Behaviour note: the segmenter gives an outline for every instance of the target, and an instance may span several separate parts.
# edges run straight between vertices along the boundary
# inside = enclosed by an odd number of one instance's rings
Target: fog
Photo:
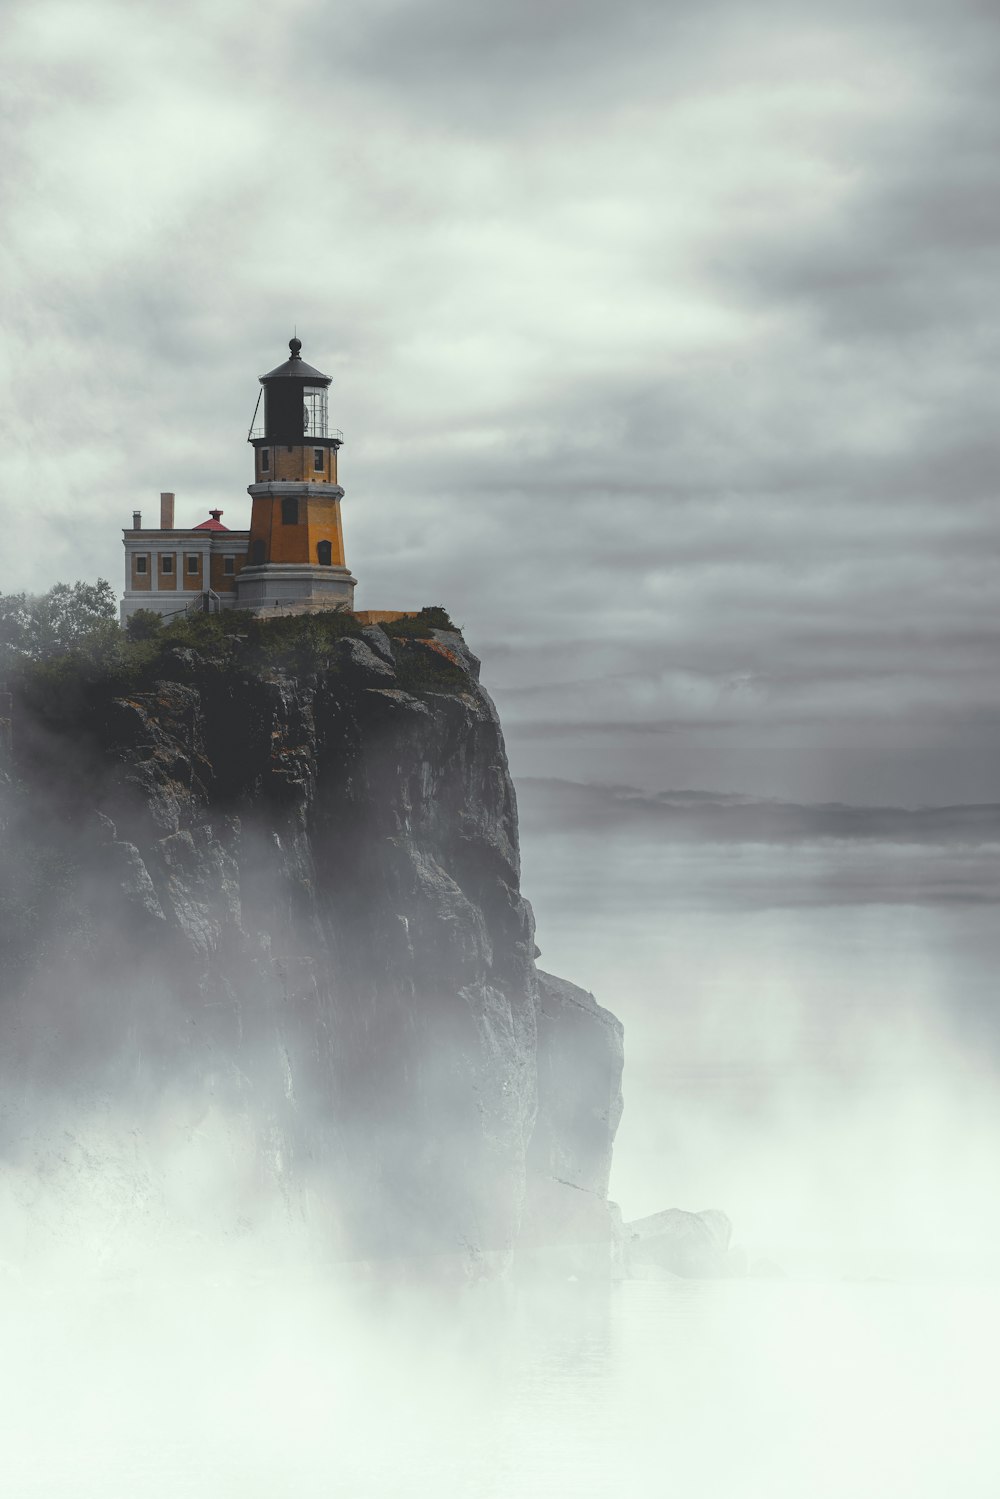
[[[1000,1327],[995,1166],[1000,1139],[995,1008],[995,842],[971,837],[965,811],[825,808],[526,780],[521,788],[525,888],[535,899],[545,963],[590,986],[626,1020],[626,1106],[611,1186],[628,1219],[670,1205],[724,1208],[755,1275],[728,1281],[538,1282],[519,1276],[460,1284],[445,1267],[335,1262],[315,1207],[330,1183],[307,1177],[304,1190],[284,1190],[268,1133],[275,1106],[264,1058],[243,1082],[190,1055],[190,1079],[169,1055],[148,1056],[125,1034],[119,1049],[79,1048],[88,1013],[164,1003],[142,982],[120,992],[81,992],[57,962],[45,979],[73,1001],[59,1016],[19,1014],[5,1068],[5,1161],[0,1193],[0,1316],[5,1343],[3,1477],[9,1493],[57,1499],[122,1492],[162,1499],[344,1492],[366,1499],[569,1495],[601,1499],[634,1485],[711,1499],[732,1489],[756,1499],[819,1495],[934,1499],[949,1487],[988,1499],[997,1479],[990,1358]],[[129,951],[132,935],[120,926],[103,931],[111,971]],[[54,903],[41,967],[55,960]]]
[[[996,1007],[998,866],[994,808],[920,810],[797,806],[687,793],[651,798],[633,790],[525,780],[521,786],[526,888],[534,895],[547,961],[594,987],[623,1016],[627,1041],[626,1111],[618,1134],[612,1188],[628,1220],[670,1203],[725,1208],[749,1254],[777,1260],[791,1273],[982,1276],[1000,1270],[1000,1204],[991,1183],[1000,1145],[1000,1027]]]
[[[929,1499],[956,1484],[963,1494],[988,1499],[996,1484],[992,1360],[1000,1323],[997,1291],[974,1287],[757,1281],[550,1287],[544,1292],[493,1285],[434,1293],[340,1284],[299,1264],[237,1274],[224,1245],[193,1274],[179,1275],[175,1264],[125,1283],[62,1278],[5,1280],[0,1324],[9,1350],[3,1373],[3,1472],[9,1493],[58,1499],[123,1492],[162,1499],[346,1492],[364,1499],[574,1495],[574,1499],[606,1499],[631,1485],[711,1499],[733,1489],[754,1499],[793,1499],[802,1494]]]
[[[991,1185],[1000,1146],[1000,1028],[995,999],[998,961],[996,809],[813,809],[688,794],[669,798],[667,828],[655,818],[665,805],[631,791],[525,780],[520,789],[524,890],[533,898],[543,965],[585,986],[622,1018],[626,1029],[625,1113],[617,1135],[611,1190],[627,1221],[669,1206],[726,1210],[750,1261],[773,1260],[789,1275],[979,1278],[1000,1272],[1000,1203]],[[51,998],[38,1012],[13,1011],[7,979],[5,1173],[0,1194],[0,1259],[13,1266],[52,1256],[131,1274],[165,1237],[175,1252],[229,1232],[231,1253],[323,1256],[303,1227],[311,1184],[281,1185],[281,1122],[289,1062],[243,1049],[238,1069],[226,1056],[225,1029],[202,1035],[203,1053],[181,1041],[190,1016],[153,977],[123,979],[149,962],[105,891],[104,986],[97,993],[57,956],[65,907],[55,886],[36,895],[49,909],[36,933],[35,992]],[[815,837],[815,822],[840,822],[842,836]],[[90,899],[100,909],[101,870],[90,874]],[[388,1104],[377,1127],[388,1138],[394,1117]],[[248,1018],[267,1002],[244,995]],[[590,829],[580,803],[598,811]]]

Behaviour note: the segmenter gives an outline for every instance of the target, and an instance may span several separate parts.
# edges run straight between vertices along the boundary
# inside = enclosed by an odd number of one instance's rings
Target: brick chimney
[[[132,529],[137,531],[142,529],[142,517],[140,511],[133,511],[133,525]]]
[[[175,494],[171,492],[160,492],[160,530],[172,530],[174,526],[174,508]]]

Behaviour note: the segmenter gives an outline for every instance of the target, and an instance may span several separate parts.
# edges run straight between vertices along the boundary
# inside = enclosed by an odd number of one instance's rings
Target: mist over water
[[[495,1286],[417,1295],[341,1284],[311,1273],[235,1277],[225,1261],[182,1282],[166,1274],[132,1285],[50,1284],[2,1301],[5,1345],[21,1352],[0,1374],[5,1492],[48,1499],[137,1494],[153,1499],[239,1499],[346,1494],[362,1499],[506,1499],[611,1498],[625,1487],[711,1499],[733,1491],[751,1499],[934,1498],[947,1491],[988,1499],[998,1478],[990,1365],[1000,1326],[996,1289],[844,1283],[735,1281],[551,1287],[540,1291]]]
[[[629,1220],[669,1205],[724,1208],[749,1256],[776,1259],[789,1274],[981,1277],[1000,1272],[1000,1210],[994,1181],[1000,1150],[1000,1027],[995,988],[1000,956],[998,845],[952,815],[952,830],[932,835],[922,814],[898,814],[894,841],[866,832],[862,808],[852,836],[817,838],[809,828],[794,837],[760,814],[750,837],[719,827],[715,807],[673,837],[656,816],[607,818],[589,828],[579,814],[578,789],[528,782],[520,786],[525,888],[534,901],[547,960],[615,1005],[626,1030],[626,1110],[618,1133],[611,1189]]]
[[[8,1147],[0,1196],[0,1337],[15,1353],[0,1376],[0,1473],[5,1493],[49,1499],[350,1495],[351,1499],[608,1498],[630,1488],[691,1497],[937,1499],[944,1492],[994,1499],[1000,1470],[993,1434],[992,1351],[1000,1334],[995,1167],[1000,1140],[994,977],[997,961],[995,845],[961,835],[788,837],[706,835],[704,825],[670,838],[656,821],[560,819],[558,793],[521,786],[524,888],[535,904],[544,964],[589,987],[626,1022],[625,1111],[611,1186],[627,1220],[669,1206],[726,1210],[752,1269],[769,1260],[772,1278],[693,1282],[451,1284],[431,1272],[418,1284],[371,1265],[333,1266],[312,1241],[302,1200],[263,1191],[254,1129],[220,1089],[167,1088],[142,1106],[144,1059],[123,1047],[128,1076],[105,1069],[96,1087],[32,1092],[29,1077],[8,1078]],[[12,1129],[18,1118],[31,1121],[31,1140]]]

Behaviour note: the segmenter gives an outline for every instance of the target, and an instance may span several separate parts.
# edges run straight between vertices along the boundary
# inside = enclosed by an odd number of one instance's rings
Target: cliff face
[[[536,971],[532,911],[520,894],[516,809],[497,713],[478,680],[478,663],[455,632],[400,643],[372,627],[333,643],[323,660],[304,669],[239,666],[224,653],[176,648],[139,690],[84,693],[77,710],[48,716],[14,705],[14,768],[26,787],[13,837],[39,837],[67,875],[53,909],[63,913],[7,1013],[8,1032],[36,1031],[39,1014],[50,1013],[49,1039],[29,1046],[25,1063],[57,1077],[89,1071],[107,1089],[125,1080],[137,1096],[179,1087],[248,1122],[253,1136],[253,1191],[282,1201],[342,1256],[494,1255],[505,1263],[516,1247],[586,1243],[607,1260],[611,1238],[606,1194],[613,1138],[620,1112],[621,1026],[582,991]]]

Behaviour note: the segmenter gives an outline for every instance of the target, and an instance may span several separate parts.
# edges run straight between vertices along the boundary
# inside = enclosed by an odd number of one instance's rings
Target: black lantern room
[[[263,425],[259,423],[259,404],[250,436],[251,441],[291,445],[313,444],[319,446],[339,448],[343,440],[342,432],[329,426],[328,395],[331,379],[301,359],[301,340],[294,336],[289,342],[290,357],[286,362],[259,378],[263,390]]]

